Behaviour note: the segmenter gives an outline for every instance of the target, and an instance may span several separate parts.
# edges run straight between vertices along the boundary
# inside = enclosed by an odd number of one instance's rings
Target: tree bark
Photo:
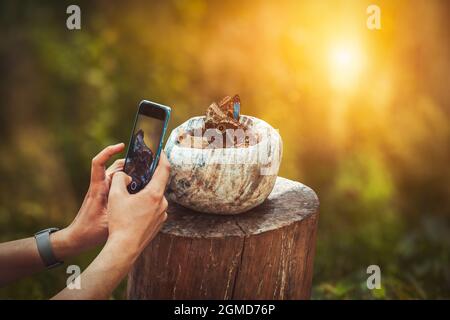
[[[169,217],[161,231],[139,257],[129,275],[127,294],[129,299],[309,299],[311,291],[319,201],[313,190],[303,184],[279,177],[271,194],[263,204],[241,215],[229,216],[221,216],[198,213],[171,203],[168,210]]]

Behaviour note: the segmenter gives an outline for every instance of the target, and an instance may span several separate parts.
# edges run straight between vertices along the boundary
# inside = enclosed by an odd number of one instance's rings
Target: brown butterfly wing
[[[222,99],[218,104],[214,103],[209,106],[206,113],[205,126],[207,129],[211,128],[215,128],[224,133],[228,129],[237,129],[243,127],[238,120],[234,119],[233,113],[234,109],[234,102],[240,102],[239,96],[236,95],[232,98],[227,96]]]

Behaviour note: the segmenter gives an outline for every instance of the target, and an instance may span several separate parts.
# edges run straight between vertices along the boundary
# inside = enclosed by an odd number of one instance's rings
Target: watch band
[[[53,249],[51,245],[50,238],[50,234],[59,230],[58,228],[48,228],[38,232],[34,235],[36,242],[39,254],[45,266],[49,269],[63,264],[63,262],[57,260],[54,254]]]

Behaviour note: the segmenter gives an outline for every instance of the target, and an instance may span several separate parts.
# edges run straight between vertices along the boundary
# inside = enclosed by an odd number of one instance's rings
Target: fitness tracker
[[[39,254],[44,264],[48,269],[56,267],[64,263],[57,260],[55,256],[51,245],[50,238],[50,234],[59,230],[58,228],[48,228],[38,232],[34,235],[36,242]]]

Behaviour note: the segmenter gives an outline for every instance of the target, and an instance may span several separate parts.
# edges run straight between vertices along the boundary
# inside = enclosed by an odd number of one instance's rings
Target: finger
[[[131,182],[132,178],[125,173],[121,171],[119,171],[113,175],[110,192],[110,194],[128,194],[127,187]]]
[[[158,165],[150,182],[144,189],[156,194],[161,197],[164,193],[170,173],[170,164],[166,156],[164,151],[161,151],[160,157]]]
[[[125,159],[117,159],[112,165],[106,169],[106,172],[105,172],[107,176],[113,176],[111,175],[118,171],[122,171],[125,163]]]
[[[118,159],[110,166],[106,169],[106,174],[119,170],[122,170],[124,166],[125,162],[125,160],[123,159]]]
[[[167,212],[162,212],[158,219],[160,229],[163,226],[166,221],[168,217]]]
[[[164,224],[164,223],[167,219],[168,216],[166,212],[163,212],[159,217],[156,223],[155,227],[151,233],[150,237],[150,241],[158,234]]]
[[[157,221],[158,225],[158,226],[162,227],[162,226],[167,219],[168,215],[167,216],[167,212],[162,212],[158,217]]]
[[[166,211],[168,207],[168,203],[167,199],[163,196],[161,200],[161,202],[159,206],[159,208],[161,212],[165,212]]]
[[[122,143],[120,143],[115,145],[111,145],[107,147],[94,157],[92,161],[91,176],[91,181],[94,182],[103,180],[105,176],[105,170],[104,168],[107,161],[114,155],[122,151],[125,145]]]

